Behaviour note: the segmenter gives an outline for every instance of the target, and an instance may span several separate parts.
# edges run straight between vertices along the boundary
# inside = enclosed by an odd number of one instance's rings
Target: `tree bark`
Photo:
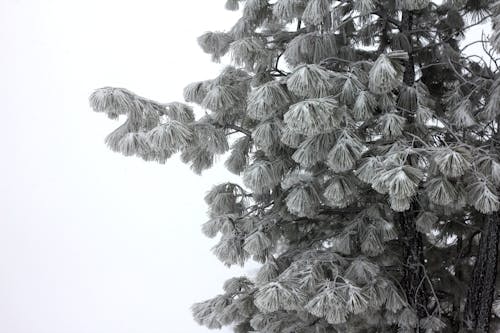
[[[499,214],[495,213],[490,215],[484,216],[485,222],[484,229],[481,233],[480,244],[473,271],[472,278],[467,294],[467,298],[464,311],[465,323],[466,328],[472,332],[483,333],[487,333],[490,327],[491,311],[495,290],[495,284],[497,276],[498,256],[498,250],[500,233],[499,222]]]
[[[415,310],[419,319],[421,319],[427,316],[427,300],[426,285],[425,280],[423,242],[422,235],[417,231],[416,224],[416,220],[420,207],[415,200],[411,205],[409,211],[398,213],[398,219],[401,230],[404,247],[403,253],[404,259],[404,268],[402,285],[405,290],[405,293],[410,306]],[[412,39],[410,31],[412,30],[413,22],[413,14],[407,10],[402,13],[401,30],[407,37],[410,42],[410,49],[408,52],[408,60],[405,65],[405,69],[403,79],[404,84],[408,86],[413,86],[415,79],[414,57],[412,51],[412,47],[411,43]],[[416,332],[424,332],[421,328],[417,328]],[[410,117],[407,123],[412,123],[413,119]]]
[[[412,204],[410,211],[399,213],[398,217],[404,243],[404,248],[403,255],[405,260],[404,264],[403,279],[401,283],[405,291],[406,297],[411,307],[414,308],[419,319],[426,317],[427,294],[426,294],[424,265],[423,244],[422,235],[417,231],[415,222],[418,209],[417,204]],[[423,332],[421,329],[419,332]]]

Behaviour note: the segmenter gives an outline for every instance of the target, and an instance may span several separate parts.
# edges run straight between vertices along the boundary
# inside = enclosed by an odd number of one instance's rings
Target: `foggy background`
[[[222,292],[221,287],[226,278],[243,273],[241,269],[227,269],[209,251],[216,242],[201,235],[200,226],[207,218],[203,195],[213,184],[237,178],[218,166],[198,177],[176,158],[162,165],[122,156],[107,149],[103,142],[105,136],[120,124],[90,110],[87,97],[95,89],[104,86],[125,87],[142,96],[162,102],[182,101],[182,90],[188,83],[215,77],[222,66],[210,62],[210,56],[203,53],[196,43],[196,37],[208,30],[228,30],[239,16],[224,9],[225,0],[169,1],[85,0],[0,0],[0,112],[1,116],[0,145],[1,152],[0,175],[0,333],[145,333],[166,332],[193,333],[210,331],[193,322],[189,308],[193,302],[204,300]]]

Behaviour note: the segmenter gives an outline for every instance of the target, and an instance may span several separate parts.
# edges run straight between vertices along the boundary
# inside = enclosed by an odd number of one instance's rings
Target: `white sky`
[[[199,177],[178,161],[171,161],[164,166],[124,157],[108,150],[103,143],[104,137],[120,124],[90,111],[87,99],[93,89],[108,85],[127,88],[143,96],[165,102],[182,100],[182,88],[191,82],[214,77],[220,70],[197,45],[195,38],[207,30],[221,30],[229,28],[238,15],[224,10],[224,0],[169,1],[161,0],[0,0],[0,93],[2,124],[0,143],[2,158],[0,165],[0,333],[101,333],[208,332],[192,321],[189,307],[192,303],[217,295],[225,278],[242,274],[240,269],[228,270],[209,252],[215,241],[201,235],[200,224],[206,221],[204,195],[211,185],[229,179],[236,180],[219,166]]]

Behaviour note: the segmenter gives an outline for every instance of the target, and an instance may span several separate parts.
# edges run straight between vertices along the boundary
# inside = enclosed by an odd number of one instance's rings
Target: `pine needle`
[[[127,90],[122,88],[105,87],[96,90],[90,95],[89,99],[90,105],[95,112],[103,112],[112,116],[112,117],[120,115],[127,114],[137,108],[135,100],[134,94]]]
[[[416,11],[421,10],[425,8],[429,5],[430,0],[397,0],[396,3],[396,8],[403,10],[412,11]]]
[[[208,91],[207,85],[208,86],[209,85],[210,81],[202,81],[198,82],[195,82],[188,85],[184,88],[183,92],[184,98],[187,102],[191,102],[199,104],[201,104],[206,95]]]
[[[469,185],[468,190],[468,194],[469,202],[480,212],[484,214],[490,214],[496,211],[500,208],[500,203],[496,191],[492,185],[485,180],[479,180]]]
[[[328,132],[323,134],[319,134],[309,137],[302,142],[292,156],[292,159],[296,162],[305,167],[310,167],[317,163],[326,159],[329,151],[334,143],[334,136]]]
[[[312,25],[318,25],[322,23],[327,15],[329,14],[330,4],[328,0],[310,0],[307,4],[302,16],[302,20],[307,24]]]
[[[263,65],[266,61],[265,43],[262,39],[255,37],[247,37],[245,38],[239,39],[231,43],[230,48],[231,59],[235,65],[244,67],[247,71],[254,71],[255,65]]]
[[[398,87],[401,84],[402,80],[401,72],[396,69],[388,56],[384,54],[381,54],[374,64],[369,74],[369,90],[376,94],[380,94],[387,93]]]
[[[291,101],[290,97],[285,87],[278,81],[273,81],[264,84],[251,91],[248,95],[247,110],[249,117],[259,120],[264,119],[285,108],[288,107]]]
[[[409,112],[412,113],[416,112],[418,108],[419,102],[418,97],[418,93],[416,88],[417,87],[404,85],[400,87],[400,91],[398,101],[398,106],[399,108]]]
[[[243,12],[243,17],[247,18],[254,21],[264,18],[269,5],[267,0],[247,0],[244,7]]]
[[[360,13],[360,15],[368,15],[372,13],[376,8],[376,2],[372,0],[358,0],[354,1],[354,9]]]
[[[189,123],[195,120],[193,109],[189,106],[185,104],[177,102],[172,102],[165,105],[166,111],[165,109],[165,114],[172,120],[177,121],[183,123]]]
[[[468,155],[467,152],[461,149],[454,150],[450,148],[442,148],[435,153],[434,159],[439,169],[445,176],[452,177],[459,177],[463,175],[471,168],[471,164],[466,157]]]
[[[381,158],[376,156],[375,156],[365,158],[361,164],[361,166],[357,168],[354,172],[357,177],[364,182],[369,184],[373,183],[376,179],[378,175],[383,169],[383,164]]]
[[[197,38],[198,43],[204,52],[212,55],[212,60],[215,62],[219,62],[221,57],[229,51],[229,47],[233,40],[232,36],[230,34],[223,32],[207,32]]]
[[[264,284],[270,282],[276,278],[277,278],[279,274],[279,270],[278,266],[274,260],[269,258],[259,270],[255,278],[255,281],[260,284]]]
[[[330,95],[331,85],[329,81],[330,77],[329,72],[323,68],[317,65],[303,65],[296,68],[287,80],[287,86],[290,91],[297,96],[305,98],[313,98],[324,97]]]
[[[222,112],[231,108],[240,102],[241,100],[240,96],[239,96],[235,87],[227,86],[215,86],[207,92],[203,100],[201,105],[205,108],[217,112]]]
[[[286,285],[280,282],[271,282],[259,288],[255,295],[254,303],[262,312],[267,313],[273,312],[284,309],[288,309],[296,307],[305,301],[305,296],[301,291]]]
[[[391,112],[392,113],[387,113],[383,115],[379,119],[379,126],[382,133],[384,137],[391,138],[397,138],[403,134],[403,130],[407,119],[403,117]]]
[[[289,110],[284,116],[284,122],[291,130],[304,135],[311,135],[328,132],[337,127],[339,123],[338,115],[336,112],[338,105],[335,99],[327,98],[320,98],[318,99],[309,99],[292,105]]]
[[[304,185],[302,186],[298,186],[292,189],[292,191],[287,195],[286,200],[286,204],[289,212],[299,217],[313,217],[317,214],[317,210],[320,204],[320,197],[317,192],[313,185]]]
[[[338,54],[336,35],[332,33],[325,33],[321,34],[317,32],[311,32],[309,33],[301,34],[288,43],[283,56],[290,65],[295,66],[302,64],[319,64],[324,59]]]
[[[139,155],[139,156],[144,154],[150,150],[149,144],[146,135],[142,132],[137,133],[135,132],[125,134],[119,142],[118,145],[119,150],[123,155],[128,156]]]
[[[195,136],[195,142],[202,148],[214,154],[222,154],[229,150],[229,145],[227,139],[226,134],[223,129],[215,127],[212,124],[201,121],[192,124],[192,131]]]
[[[129,133],[130,133],[130,129],[129,128],[130,126],[128,121],[125,121],[124,123],[117,128],[112,132],[106,136],[105,141],[106,145],[113,151],[115,152],[119,152],[120,150],[120,142],[123,137]]]
[[[247,167],[248,157],[248,152],[251,146],[250,139],[246,136],[241,138],[237,139],[231,148],[231,154],[225,162],[225,167],[231,172],[238,175]]]
[[[478,124],[472,115],[472,104],[469,99],[465,101],[461,101],[455,109],[451,112],[450,116],[453,123],[459,128],[463,129],[471,127]]]
[[[262,231],[258,231],[253,233],[245,239],[245,242],[243,247],[249,254],[254,255],[260,255],[264,250],[268,249],[271,245],[271,241]]]
[[[366,148],[362,144],[355,136],[346,134],[339,139],[330,151],[328,155],[327,164],[333,171],[338,172],[342,172],[350,170],[354,168],[357,161]]]
[[[234,235],[224,235],[221,239],[218,244],[213,247],[212,250],[216,257],[227,266],[230,266],[236,264],[243,265],[247,258],[248,258],[248,254],[242,249],[242,240],[238,237]]]
[[[428,332],[440,332],[448,326],[439,318],[435,316],[427,316],[429,317],[422,318],[420,321],[420,326]]]
[[[184,124],[180,122],[174,120],[170,120],[165,123],[158,126],[154,128],[147,133],[147,139],[151,146],[157,149],[173,149],[173,150],[181,148],[186,145],[191,141],[192,137],[192,132],[190,128]]]
[[[417,231],[426,234],[430,233],[435,226],[435,225],[438,221],[439,220],[437,216],[430,212],[422,212],[417,218],[415,223],[416,225]]]
[[[500,185],[500,163],[494,160],[492,161],[491,170],[491,176],[493,181],[497,186]]]
[[[351,106],[356,102],[356,98],[362,89],[364,88],[362,84],[352,73],[347,74],[339,96],[341,103],[346,105]]]
[[[281,143],[281,130],[282,126],[278,122],[274,121],[266,121],[260,123],[252,132],[252,138],[257,146],[261,148],[265,151],[269,151]]]
[[[294,18],[300,18],[306,6],[306,0],[278,0],[273,6],[273,14],[274,16],[287,22],[291,22]]]
[[[396,313],[405,306],[406,306],[406,302],[398,292],[395,286],[391,283],[386,283],[385,292],[384,294],[385,298],[385,305],[386,309],[394,313]]]
[[[323,194],[328,204],[333,207],[342,208],[346,207],[355,201],[357,197],[358,191],[353,179],[347,176],[336,175],[330,182]]]
[[[226,9],[230,11],[235,11],[239,10],[239,0],[226,0],[225,6],[225,10]]]
[[[381,241],[377,231],[375,227],[369,226],[367,230],[361,243],[361,251],[365,254],[369,256],[377,256],[384,252],[385,249]]]
[[[369,119],[373,116],[373,112],[377,106],[377,102],[374,96],[370,92],[366,91],[361,91],[358,95],[353,106],[352,111],[355,120],[364,121]]]
[[[371,262],[366,259],[360,258],[356,258],[358,259],[353,260],[349,266],[346,270],[344,274],[346,278],[361,284],[366,284],[372,281],[376,278],[380,271],[379,266]]]
[[[261,160],[255,162],[251,165],[244,171],[243,178],[243,183],[251,189],[257,193],[262,193],[267,191],[279,184],[280,180],[276,174],[274,170],[271,162]]]
[[[386,93],[379,95],[378,101],[378,105],[380,109],[384,112],[391,112],[396,109],[396,96],[391,92],[387,93]]]
[[[368,300],[365,295],[363,295],[361,288],[357,287],[353,285],[349,284],[347,294],[347,299],[346,303],[348,311],[354,314],[360,314],[366,311],[368,307]]]
[[[410,209],[411,205],[411,198],[407,197],[400,198],[392,196],[389,198],[391,209],[397,212],[403,212]]]
[[[281,138],[281,142],[288,146],[292,148],[299,148],[299,147],[304,140],[305,138],[306,137],[302,134],[298,133],[291,130],[287,127],[284,127],[283,130]]]
[[[430,180],[427,185],[427,190],[426,192],[428,196],[430,201],[437,205],[446,206],[450,205],[458,199],[458,193],[455,187],[450,181],[443,177],[438,177]]]
[[[405,308],[401,313],[399,316],[398,321],[398,326],[404,328],[410,329],[414,329],[417,325],[419,322],[418,317],[414,310],[413,310],[409,308]]]

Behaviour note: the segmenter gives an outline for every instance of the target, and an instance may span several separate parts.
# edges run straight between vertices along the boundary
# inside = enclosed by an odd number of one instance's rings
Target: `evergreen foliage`
[[[228,32],[207,32],[197,39],[202,49],[216,61],[232,61],[215,79],[193,83],[184,88],[185,101],[205,108],[207,114],[197,120],[190,105],[178,102],[163,104],[138,96],[126,89],[105,87],[97,90],[90,97],[91,108],[114,119],[125,115],[126,121],[105,139],[111,150],[162,163],[176,152],[197,174],[213,165],[214,157],[228,152],[225,165],[229,171],[242,176],[242,184],[218,184],[206,195],[210,219],[201,228],[208,237],[220,237],[212,252],[226,265],[242,265],[250,258],[262,264],[256,276],[233,278],[224,284],[224,293],[192,307],[195,321],[211,329],[231,325],[235,332],[311,332],[500,332],[500,291],[497,271],[500,224],[500,74],[497,56],[500,51],[500,2],[477,0],[343,0],[226,0],[226,10],[241,10],[241,17]],[[491,35],[471,40],[470,28],[483,24],[492,26]],[[467,55],[466,49],[475,44],[483,45],[483,55]]]

